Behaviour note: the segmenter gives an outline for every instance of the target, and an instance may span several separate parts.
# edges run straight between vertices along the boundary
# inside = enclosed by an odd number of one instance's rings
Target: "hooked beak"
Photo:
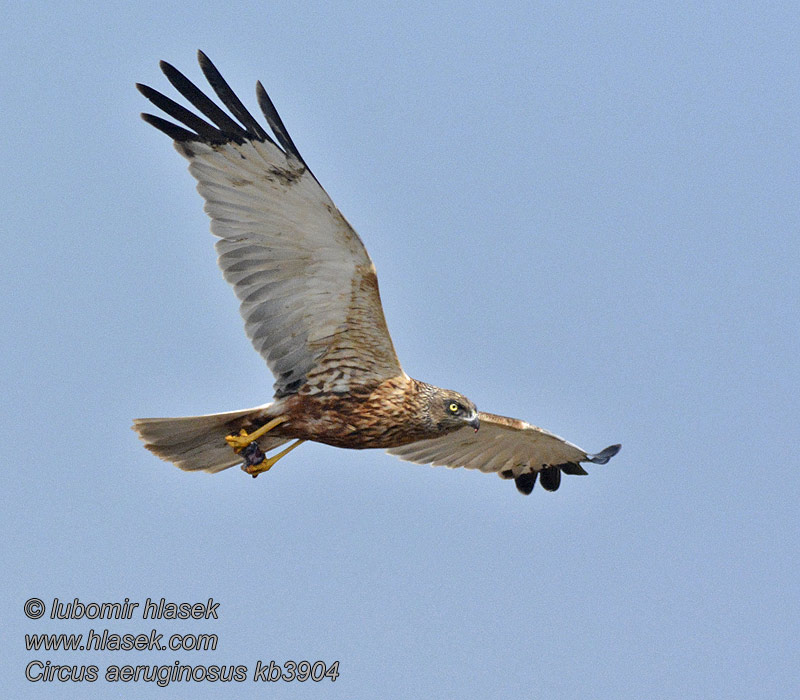
[[[472,427],[473,427],[475,432],[477,432],[480,426],[480,422],[479,418],[477,414],[475,414],[473,418],[467,423]]]

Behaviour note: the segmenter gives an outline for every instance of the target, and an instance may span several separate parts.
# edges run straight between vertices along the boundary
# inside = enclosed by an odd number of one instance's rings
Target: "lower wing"
[[[604,464],[620,450],[621,445],[612,445],[596,454],[590,454],[554,434],[520,420],[487,413],[479,412],[480,429],[476,432],[466,427],[438,438],[420,441],[387,450],[390,454],[415,463],[454,468],[462,467],[487,472],[496,472],[504,479],[514,479],[519,491],[526,495],[531,493],[538,477],[543,488],[552,492],[559,488],[562,473],[578,475],[588,474],[579,463],[584,462]]]

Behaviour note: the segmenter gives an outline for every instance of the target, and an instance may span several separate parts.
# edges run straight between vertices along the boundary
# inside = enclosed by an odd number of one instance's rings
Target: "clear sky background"
[[[2,3],[2,313],[3,536],[2,676],[8,697],[306,698],[788,698],[800,695],[798,391],[800,387],[800,177],[800,25],[796,4],[764,3],[174,3],[9,3]],[[184,159],[137,115],[148,107],[133,83],[172,90],[156,64],[165,58],[199,82],[196,49],[204,49],[253,111],[257,78],[267,87],[307,162],[363,238],[378,269],[386,315],[402,364],[412,376],[465,393],[483,409],[527,419],[594,451],[619,441],[624,449],[611,463],[527,497],[493,475],[406,464],[384,454],[305,445],[256,481],[233,469],[214,476],[184,473],[146,453],[129,427],[132,417],[205,413],[258,405],[271,397],[272,377],[245,337],[235,298],[216,267],[212,235]],[[107,665],[242,664],[252,673],[257,660],[340,661],[336,683],[107,684],[101,677]],[[26,619],[22,604],[29,598],[93,601],[219,601],[217,621],[62,621]],[[24,633],[87,632],[91,628],[121,633],[218,634],[216,652],[27,652]],[[37,658],[57,664],[100,666],[96,683],[25,682],[24,665]]]

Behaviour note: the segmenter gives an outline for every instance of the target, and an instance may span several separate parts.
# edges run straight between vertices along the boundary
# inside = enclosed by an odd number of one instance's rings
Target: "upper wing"
[[[542,486],[549,491],[555,491],[560,485],[561,472],[569,474],[587,474],[579,462],[604,464],[619,451],[621,445],[613,445],[595,455],[589,454],[552,433],[519,420],[479,411],[480,429],[476,432],[466,427],[438,438],[420,441],[388,450],[392,454],[402,459],[422,464],[430,463],[435,466],[462,467],[488,472],[498,472],[502,478],[514,478],[518,489],[526,495],[531,492],[540,473]]]
[[[256,122],[203,52],[198,52],[200,65],[213,90],[238,123],[172,66],[162,61],[161,68],[173,85],[209,122],[144,84],[136,86],[151,102],[187,128],[146,113],[142,118],[174,139],[176,149],[190,161],[189,170],[198,181],[198,190],[206,201],[205,210],[212,219],[211,232],[220,238],[216,245],[223,274],[238,296],[247,334],[274,374],[276,396],[291,394],[306,384],[306,391],[348,391],[352,385],[368,384],[402,374],[381,307],[375,269],[363,244],[305,164],[260,82],[257,86],[257,98],[275,140]]]

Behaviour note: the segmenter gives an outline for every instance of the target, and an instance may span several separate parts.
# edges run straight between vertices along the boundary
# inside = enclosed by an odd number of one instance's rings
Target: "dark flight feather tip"
[[[199,141],[200,137],[196,134],[159,117],[148,113],[141,113],[141,118],[149,124],[161,131],[174,140],[182,143],[186,142]]]
[[[248,131],[250,136],[254,136],[261,140],[269,140],[268,135],[242,103],[210,60],[202,51],[198,51],[198,61],[205,76],[212,88],[223,103]]]
[[[557,465],[565,474],[572,475],[588,475],[587,471],[581,467],[579,463],[566,463]]]
[[[195,132],[203,139],[213,143],[224,143],[229,140],[222,132],[173,100],[154,89],[142,84],[137,83],[136,88],[157,107]]]
[[[548,491],[555,491],[559,488],[561,479],[561,468],[558,466],[553,466],[541,470],[540,479],[541,486]]]
[[[587,461],[597,464],[605,464],[621,450],[621,444],[617,444],[615,445],[611,445],[595,455],[587,455]]]
[[[529,472],[527,473],[521,474],[515,478],[515,484],[519,492],[525,495],[530,495],[536,483],[538,472]]]
[[[247,132],[185,76],[170,64],[162,60],[159,64],[162,71],[173,86],[180,94],[223,132],[235,140],[242,141],[249,136]]]
[[[256,91],[259,105],[275,138],[269,135],[243,104],[205,53],[198,50],[198,60],[202,71],[216,95],[241,124],[236,121],[175,67],[165,61],[160,62],[161,69],[173,87],[207,119],[209,123],[160,92],[146,85],[136,84],[139,91],[156,106],[194,132],[190,131],[157,117],[149,116],[146,121],[179,142],[194,140],[218,145],[232,141],[242,144],[247,140],[266,141],[280,148],[295,158],[310,172],[261,82],[257,82]]]
[[[279,115],[267,93],[260,81],[257,81],[256,88],[256,92],[258,103],[266,119],[268,124],[275,134],[276,137],[285,151],[295,156],[299,161],[305,165],[303,159],[285,127]]]

